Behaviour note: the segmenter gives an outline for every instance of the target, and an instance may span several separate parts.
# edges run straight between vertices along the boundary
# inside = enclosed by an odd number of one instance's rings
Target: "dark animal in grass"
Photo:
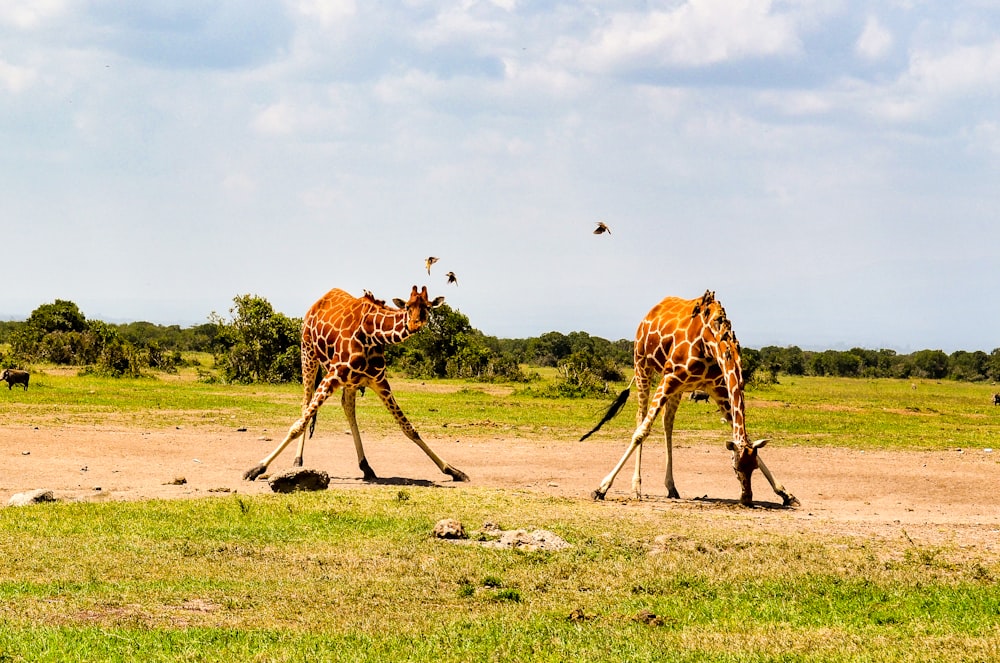
[[[0,381],[6,381],[8,384],[8,390],[12,388],[14,384],[19,384],[23,386],[24,391],[27,391],[29,382],[30,374],[26,371],[14,369],[4,369],[3,373],[0,376]]]
[[[993,395],[993,403],[995,406],[1000,405],[1000,393],[998,393]]]
[[[707,402],[711,399],[707,392],[699,390],[692,391],[690,396],[690,400],[696,402],[700,402],[702,401]]]

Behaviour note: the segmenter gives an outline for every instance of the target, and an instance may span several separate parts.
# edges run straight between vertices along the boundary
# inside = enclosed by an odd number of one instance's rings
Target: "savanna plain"
[[[53,367],[37,367],[29,391],[0,389],[0,500],[31,489],[51,489],[56,502],[0,509],[0,661],[1000,661],[1000,510],[997,505],[1000,414],[990,384],[781,376],[778,384],[747,391],[747,422],[752,438],[769,438],[761,458],[802,506],[784,509],[760,473],[754,475],[754,507],[743,507],[724,443],[730,434],[712,405],[684,401],[676,422],[674,474],[682,499],[666,499],[662,435],[654,430],[643,450],[643,500],[633,499],[630,461],[602,503],[589,497],[623,452],[634,425],[635,395],[625,412],[584,443],[575,441],[598,420],[611,399],[542,399],[521,385],[392,379],[398,402],[431,448],[472,478],[469,483],[452,483],[400,432],[375,396],[359,397],[358,418],[377,480],[364,483],[337,396],[321,408],[316,435],[305,446],[305,466],[330,473],[328,490],[277,495],[265,481],[244,482],[241,475],[274,448],[297,415],[301,393],[296,385],[246,386],[202,383],[193,371],[134,380],[105,379]],[[504,529],[549,530],[570,544],[562,551],[478,546],[491,524]],[[462,544],[435,539],[431,530],[442,517],[461,521],[471,537]],[[272,474],[290,467],[293,448],[272,463]]]

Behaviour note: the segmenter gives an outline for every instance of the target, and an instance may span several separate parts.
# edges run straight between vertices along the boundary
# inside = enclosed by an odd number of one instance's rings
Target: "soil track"
[[[724,510],[770,521],[781,527],[876,536],[911,536],[927,543],[948,543],[990,551],[1000,550],[1000,509],[998,505],[1000,454],[982,448],[928,452],[870,452],[826,448],[767,446],[761,455],[778,480],[802,502],[798,509],[783,509],[760,472],[754,474],[754,495],[758,508],[748,510],[738,505],[739,489],[724,446],[680,430],[675,435],[675,479],[684,500],[666,500],[663,484],[664,453],[662,443],[647,444],[643,457],[643,502],[630,502],[632,463],[627,464],[608,494],[609,508],[643,508],[667,512],[674,509]],[[266,481],[245,482],[241,475],[275,447],[277,434],[269,431],[135,430],[116,428],[42,428],[0,427],[0,498],[3,505],[15,493],[42,488],[52,490],[60,500],[126,500],[152,498],[188,498],[231,493],[258,494],[271,492]],[[586,500],[625,450],[624,441],[591,440],[580,442],[501,437],[461,439],[425,436],[433,450],[470,476],[470,484],[455,483],[440,473],[421,450],[400,435],[365,440],[367,458],[383,484],[435,485],[452,491],[466,486],[528,491]],[[305,450],[306,466],[329,472],[331,491],[363,486],[349,433],[318,431]],[[272,473],[289,469],[294,450],[289,447],[271,466]]]

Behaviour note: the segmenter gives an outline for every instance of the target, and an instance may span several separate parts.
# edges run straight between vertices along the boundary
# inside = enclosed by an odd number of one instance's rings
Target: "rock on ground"
[[[53,491],[45,489],[38,489],[36,490],[22,493],[18,493],[12,496],[8,502],[8,506],[23,506],[40,503],[56,501]]]
[[[298,491],[318,491],[327,489],[330,481],[329,475],[323,471],[308,469],[292,469],[269,478],[268,482],[273,492],[282,493],[288,493]]]

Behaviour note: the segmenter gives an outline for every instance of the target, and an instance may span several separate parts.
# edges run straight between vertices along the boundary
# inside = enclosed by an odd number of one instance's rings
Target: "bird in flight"
[[[602,221],[598,221],[597,226],[593,232],[593,234],[599,235],[605,233],[611,234],[610,228]]]
[[[454,272],[450,271],[446,274],[447,278],[447,283],[450,284],[454,283],[453,284],[457,285],[457,278]]]
[[[439,260],[437,257],[431,256],[425,259],[425,265],[429,276],[431,271],[431,266]]]

